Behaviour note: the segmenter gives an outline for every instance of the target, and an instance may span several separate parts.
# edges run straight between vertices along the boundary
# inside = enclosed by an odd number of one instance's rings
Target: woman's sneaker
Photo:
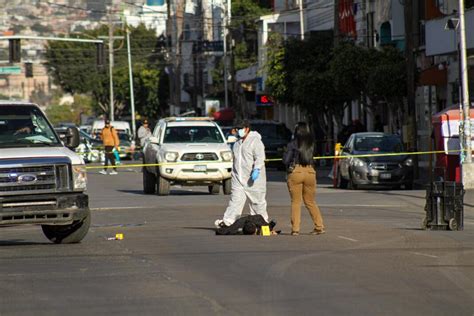
[[[110,175],[117,175],[118,174],[117,171],[112,171],[111,170]]]
[[[100,174],[107,175],[107,171],[103,170],[99,171]]]
[[[315,229],[309,233],[312,235],[318,235],[325,234],[325,230],[324,229],[320,230]]]

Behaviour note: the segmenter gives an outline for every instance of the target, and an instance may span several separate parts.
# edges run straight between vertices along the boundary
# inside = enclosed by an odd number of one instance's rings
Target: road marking
[[[339,236],[337,237],[345,240],[348,240],[354,242],[358,242],[358,240],[347,237],[341,236]]]
[[[154,208],[151,206],[129,206],[127,207],[109,207],[95,208],[91,208],[92,211],[101,211],[118,210],[137,209],[141,209]]]
[[[319,204],[318,202],[318,206],[323,207],[391,207],[396,208],[405,207],[409,207],[406,205],[377,205],[359,204]]]
[[[437,256],[428,254],[417,252],[409,252],[416,255],[428,257],[433,258],[440,258]]]

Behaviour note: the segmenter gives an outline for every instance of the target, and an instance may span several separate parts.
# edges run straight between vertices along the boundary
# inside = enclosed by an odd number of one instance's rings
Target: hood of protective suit
[[[265,149],[261,135],[257,132],[251,130],[245,139],[240,139],[234,144],[233,151],[234,156],[232,178],[232,185],[239,185],[244,187],[245,189],[259,191],[266,191],[265,153]],[[259,178],[254,182],[251,178],[251,173],[254,168],[260,169],[261,171]]]

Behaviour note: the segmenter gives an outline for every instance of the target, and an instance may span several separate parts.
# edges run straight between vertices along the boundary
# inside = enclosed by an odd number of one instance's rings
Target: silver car
[[[363,185],[372,186],[395,187],[403,187],[406,189],[412,189],[413,185],[413,159],[404,152],[403,144],[399,136],[390,134],[370,132],[352,134],[344,146],[342,152],[342,156],[347,158],[338,159],[337,176],[338,187],[343,188],[349,187],[355,189]]]

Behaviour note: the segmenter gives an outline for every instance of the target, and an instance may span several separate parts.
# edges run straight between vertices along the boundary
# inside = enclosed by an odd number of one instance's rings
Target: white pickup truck
[[[210,194],[218,194],[222,186],[224,194],[231,194],[231,176],[233,155],[219,126],[209,118],[176,118],[172,117],[160,120],[157,124],[151,137],[145,142],[144,151],[144,162],[147,166],[143,167],[143,185],[145,194],[152,194],[156,192],[160,195],[169,195],[171,185],[198,186],[208,186]]]
[[[88,197],[85,193],[87,182],[84,160],[71,150],[79,145],[79,133],[76,127],[70,127],[63,144],[43,113],[37,105],[28,102],[6,101],[0,101],[0,228],[8,226],[27,224],[40,224],[46,237],[54,243],[76,243],[81,241],[86,235],[89,229],[91,218],[88,202]]]

